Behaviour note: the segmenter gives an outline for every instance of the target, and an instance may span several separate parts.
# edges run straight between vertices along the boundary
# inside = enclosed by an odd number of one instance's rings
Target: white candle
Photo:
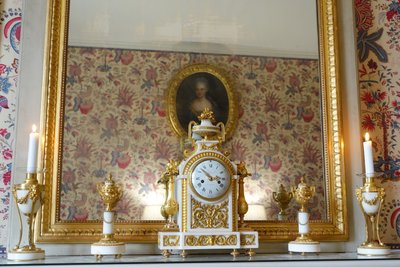
[[[372,177],[374,174],[373,155],[372,145],[372,141],[371,141],[368,133],[366,133],[365,136],[365,140],[363,143],[364,153],[365,171],[367,177]]]
[[[28,156],[27,169],[27,173],[36,173],[37,169],[37,158],[39,143],[39,135],[36,131],[37,128],[35,124],[32,127],[32,131],[29,135],[29,139]]]

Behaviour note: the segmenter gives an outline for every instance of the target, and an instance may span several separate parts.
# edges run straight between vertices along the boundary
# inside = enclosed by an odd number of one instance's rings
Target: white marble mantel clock
[[[221,152],[221,146],[225,139],[225,128],[223,123],[214,124],[214,114],[207,109],[198,117],[201,122],[198,126],[193,120],[189,125],[188,135],[193,142],[193,151],[185,153],[186,159],[179,163],[172,160],[168,163],[167,168],[160,181],[166,185],[166,199],[161,211],[167,219],[167,223],[164,228],[159,234],[158,244],[165,257],[170,255],[169,250],[181,250],[181,256],[186,257],[187,250],[214,249],[232,249],[232,256],[240,255],[238,249],[245,249],[248,256],[254,256],[253,248],[258,248],[258,233],[247,228],[243,222],[243,217],[248,207],[244,199],[243,184],[243,178],[248,175],[247,171],[243,162],[237,165],[230,160],[227,153]]]

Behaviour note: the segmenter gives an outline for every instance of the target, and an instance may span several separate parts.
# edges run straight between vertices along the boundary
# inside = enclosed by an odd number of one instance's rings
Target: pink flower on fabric
[[[367,91],[362,94],[361,99],[366,105],[371,105],[375,103],[375,100],[371,92]]]
[[[144,173],[144,183],[147,184],[154,184],[156,182],[157,178],[154,173],[155,172],[150,171],[148,171]]]
[[[131,161],[131,157],[126,153],[127,154],[124,154],[116,159],[116,161],[118,165],[119,168],[123,169],[127,168]]]
[[[269,72],[271,73],[274,72],[277,67],[277,63],[276,62],[274,59],[270,59],[270,61],[269,59],[265,65],[265,69]]]
[[[397,13],[397,11],[393,10],[391,10],[387,12],[386,16],[388,21],[392,20],[393,18]]]
[[[69,74],[72,76],[80,76],[81,74],[81,69],[80,65],[75,62],[73,63],[75,64],[71,64],[69,69]]]
[[[294,73],[292,73],[289,78],[289,82],[291,86],[296,88],[300,86],[300,80],[298,76],[299,75],[297,75]]]
[[[2,152],[4,159],[8,160],[12,159],[12,150],[11,150],[8,148],[6,148],[6,149],[2,151]]]
[[[63,182],[68,183],[75,183],[76,179],[75,171],[70,169],[69,169],[63,172]]]
[[[11,171],[9,171],[3,174],[3,182],[5,186],[6,184],[6,186],[10,183],[11,177]]]
[[[6,128],[0,128],[0,135],[4,137],[8,132]]]
[[[132,53],[126,51],[121,54],[120,59],[122,64],[126,65],[130,64],[133,60],[134,57]]]
[[[267,135],[268,131],[268,127],[267,127],[266,123],[262,122],[261,123],[257,123],[257,133],[260,134]]]
[[[373,119],[370,115],[371,114],[367,114],[363,116],[362,121],[362,128],[369,131],[374,131],[375,129],[375,123]]]
[[[154,68],[152,67],[146,71],[146,79],[151,80],[156,80],[157,78],[157,70]]]
[[[373,14],[371,6],[371,1],[369,0],[355,0],[355,7],[356,23],[358,31],[364,30],[367,31],[373,24],[374,17]]]
[[[370,69],[376,70],[378,66],[376,62],[372,59],[371,58],[368,62],[368,64],[367,64]]]
[[[394,0],[391,1],[393,2],[389,4],[389,10],[386,14],[387,19],[388,21],[392,20],[394,16],[399,15],[400,15],[400,0],[397,1],[397,2]]]
[[[0,64],[0,75],[5,73],[6,69],[6,65],[4,64]]]
[[[118,117],[111,114],[108,118],[106,118],[105,124],[107,129],[116,130],[118,127]]]

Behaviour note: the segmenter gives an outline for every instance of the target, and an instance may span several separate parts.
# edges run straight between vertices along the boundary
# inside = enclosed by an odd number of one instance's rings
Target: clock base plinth
[[[213,249],[232,249],[235,256],[239,255],[239,249],[247,250],[247,254],[250,258],[256,254],[253,249],[258,248],[258,232],[254,231],[243,231],[231,232],[215,230],[211,232],[173,232],[169,231],[165,232],[159,232],[159,241],[158,246],[165,258],[170,256],[169,250],[181,250],[181,256],[186,258],[188,250]]]

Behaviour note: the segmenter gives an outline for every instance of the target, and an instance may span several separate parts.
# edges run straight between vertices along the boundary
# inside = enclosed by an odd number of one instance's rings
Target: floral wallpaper
[[[362,130],[370,133],[373,141],[375,171],[385,173],[381,181],[387,192],[385,208],[382,212],[382,232],[383,242],[400,245],[400,218],[399,214],[400,204],[395,197],[399,195],[400,169],[400,130],[400,47],[400,0],[355,0],[356,23],[358,36],[357,41],[359,65],[358,66],[361,107]]]
[[[0,254],[5,252],[7,241],[7,224],[9,216],[9,207],[11,199],[10,189],[13,154],[15,135],[15,123],[16,101],[18,80],[20,43],[21,25],[21,0],[0,2],[0,71]]]
[[[278,209],[272,198],[272,192],[277,190],[281,181],[287,187],[297,185],[301,175],[305,174],[308,182],[317,186],[317,193],[311,205],[313,219],[325,219],[325,185],[323,181],[318,60],[273,58],[232,55],[224,55],[77,47],[69,47],[67,61],[66,93],[62,169],[61,201],[60,218],[64,220],[88,220],[101,218],[102,206],[96,190],[96,183],[103,181],[108,173],[112,173],[125,189],[125,194],[118,207],[120,220],[140,219],[145,205],[162,204],[164,193],[162,186],[156,184],[169,158],[182,158],[180,142],[169,125],[166,110],[165,96],[169,81],[178,70],[189,64],[202,62],[217,65],[228,72],[239,98],[239,117],[237,129],[232,139],[224,147],[232,152],[231,159],[235,161],[245,160],[252,175],[246,182],[247,199],[252,204],[262,204],[266,206],[268,218],[275,219]],[[297,207],[293,201],[290,210],[290,218],[295,219]]]

